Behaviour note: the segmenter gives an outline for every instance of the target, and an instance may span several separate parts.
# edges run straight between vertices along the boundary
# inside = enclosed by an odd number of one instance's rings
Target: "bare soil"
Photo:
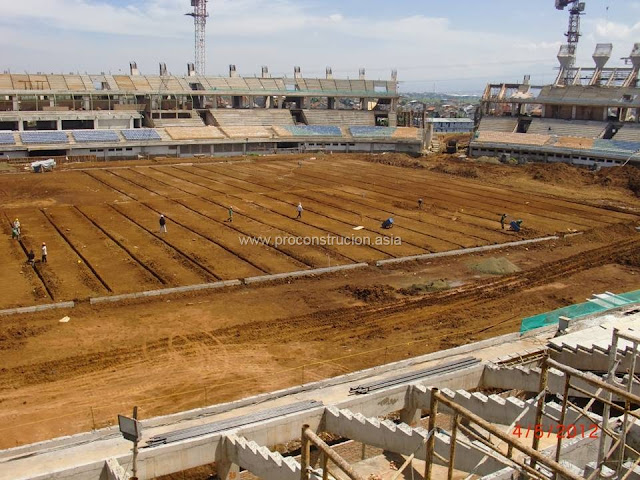
[[[4,212],[0,303],[6,307],[121,292],[321,266],[503,242],[558,232],[559,240],[494,252],[413,262],[260,285],[95,306],[82,302],[73,309],[3,317],[0,327],[0,423],[0,448],[104,426],[137,404],[144,418],[286,387],[518,330],[524,317],[581,301],[602,291],[624,292],[640,288],[640,267],[635,195],[628,189],[586,182],[580,185],[581,170],[569,184],[540,182],[524,168],[489,165],[474,180],[429,170],[430,158],[422,170],[369,162],[367,156],[324,156],[314,161],[272,157],[255,161],[173,166],[159,162],[150,167],[105,165],[106,169],[60,171],[50,175],[0,175],[0,198]],[[368,237],[401,236],[404,244],[396,250],[389,245],[241,246],[236,237],[265,235]],[[52,246],[48,265],[25,266],[23,246],[11,240],[8,224],[17,213],[23,217],[24,246],[38,245],[43,236]],[[473,266],[500,256],[521,270],[513,273],[491,274],[474,271]],[[521,234],[500,230],[500,213],[521,217],[528,230]],[[168,234],[160,234],[157,221],[160,211],[169,217]],[[391,232],[381,230],[379,221],[392,215],[397,223]],[[306,207],[301,220],[295,220],[297,200]],[[234,206],[234,222],[226,222],[228,205]],[[575,230],[585,231],[581,236],[562,237]],[[68,323],[58,322],[65,315],[72,317]],[[417,197],[426,200],[419,211]]]

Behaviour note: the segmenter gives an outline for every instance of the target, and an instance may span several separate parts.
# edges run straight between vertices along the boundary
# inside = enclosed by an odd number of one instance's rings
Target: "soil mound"
[[[373,285],[365,287],[356,287],[351,285],[343,287],[342,291],[361,301],[368,303],[381,302],[391,300],[395,298],[395,289],[388,285]]]
[[[399,292],[404,295],[409,295],[413,296],[443,290],[449,289],[450,285],[445,279],[440,279],[424,284],[414,284],[407,288],[400,289]]]
[[[504,257],[492,257],[478,263],[470,265],[471,269],[481,273],[494,274],[498,275],[518,272],[522,270]]]

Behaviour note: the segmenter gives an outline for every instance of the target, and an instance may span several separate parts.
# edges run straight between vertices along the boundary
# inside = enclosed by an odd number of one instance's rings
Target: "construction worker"
[[[45,242],[42,243],[41,252],[41,262],[43,263],[47,263],[47,247]]]
[[[301,202],[300,201],[297,207],[297,219],[301,219],[303,210],[303,208],[301,204]]]
[[[418,208],[421,209],[422,209],[423,205],[423,200],[424,199],[420,198],[418,200]]]
[[[232,222],[233,220],[233,207],[231,206],[229,206],[228,211],[228,222]]]
[[[18,218],[17,217],[13,223],[13,227],[17,230],[18,238],[21,234],[21,225]]]
[[[500,220],[501,226],[501,227],[504,231],[505,227],[505,223],[507,218],[507,214],[505,213],[503,214],[502,215]]]
[[[14,226],[12,226],[12,239],[15,239],[20,240],[19,230]]]
[[[159,220],[160,229],[160,233],[167,233],[166,219],[165,218],[163,214],[161,214]]]
[[[27,263],[32,266],[34,266],[35,262],[35,254],[32,248],[28,253],[27,256]]]

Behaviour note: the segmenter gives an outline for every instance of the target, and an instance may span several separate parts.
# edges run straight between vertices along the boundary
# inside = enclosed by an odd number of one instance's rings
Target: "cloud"
[[[304,76],[323,75],[325,66],[330,64],[337,76],[356,75],[359,67],[366,67],[368,78],[388,78],[392,68],[398,68],[400,79],[415,83],[466,79],[481,89],[484,82],[520,79],[523,74],[547,72],[552,76],[559,41],[551,41],[534,28],[516,37],[499,29],[462,28],[447,18],[422,15],[368,16],[366,12],[355,16],[340,8],[314,7],[314,3],[295,0],[214,0],[209,2],[210,14],[207,29],[207,49],[208,73],[225,73],[229,63],[236,64],[241,74],[257,74],[261,65],[269,65],[272,72],[292,75],[293,65],[301,65]],[[0,0],[0,43],[3,47],[3,65],[17,71],[126,71],[129,60],[136,60],[143,73],[157,73],[157,62],[164,61],[175,74],[183,74],[193,54],[193,20],[183,15],[190,11],[187,0],[121,0],[116,4],[103,0],[25,0],[14,2]],[[594,41],[614,34],[625,40],[637,35],[638,27],[598,21],[592,27]]]

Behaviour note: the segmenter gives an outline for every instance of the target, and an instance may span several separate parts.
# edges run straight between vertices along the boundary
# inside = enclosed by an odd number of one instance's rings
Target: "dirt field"
[[[21,174],[0,176],[4,231],[8,235],[10,219],[20,218],[22,226],[22,246],[9,245],[3,259],[7,275],[0,296],[0,308],[70,300],[85,300],[92,297],[284,272],[492,244],[562,232],[578,231],[631,221],[635,217],[518,189],[496,186],[423,169],[410,170],[349,158],[326,156],[315,161],[282,160],[205,164],[131,166],[57,172],[45,175]],[[333,237],[335,245],[274,245],[276,237]],[[502,212],[524,220],[525,231],[517,234],[499,229],[498,220]],[[24,265],[29,248],[39,256],[41,242],[47,242],[49,264]],[[272,238],[269,244],[241,245],[241,238]],[[160,213],[168,219],[168,234],[160,233],[158,223]],[[396,221],[393,230],[383,230],[379,223],[390,216]],[[302,219],[295,219],[298,201],[305,207]],[[229,205],[234,209],[233,222],[226,222]],[[423,210],[417,208],[417,198],[424,198]],[[338,244],[353,239],[350,245]]]
[[[440,160],[409,169],[336,154],[298,164],[298,158],[284,157],[218,164],[123,166],[113,163],[102,169],[60,171],[50,175],[6,175],[0,177],[5,243],[1,301],[3,307],[111,294],[356,262],[510,241],[578,230],[585,234],[526,247],[362,270],[298,280],[95,307],[81,301],[75,309],[1,318],[0,329],[0,422],[13,427],[1,429],[0,448],[103,426],[137,403],[143,417],[244,397],[518,330],[521,318],[576,302],[603,291],[623,292],[640,288],[640,238],[635,230],[638,202],[632,192],[620,185],[587,184],[587,199],[573,179],[568,186],[533,178],[535,171],[492,165],[488,167],[451,164],[446,168],[478,168],[476,179],[432,170]],[[327,236],[370,238],[392,234],[402,238],[402,245],[241,246],[238,236]],[[50,246],[48,265],[25,268],[23,251],[44,241]],[[500,230],[498,219],[502,212],[524,220],[525,230],[520,234]],[[17,216],[23,224],[23,246],[10,239],[9,221]],[[478,264],[517,267],[504,274],[478,270]],[[157,220],[161,212],[169,218],[167,235],[159,234]],[[397,224],[391,232],[379,229],[381,219],[393,216]],[[305,207],[302,220],[294,220],[298,200]],[[225,221],[229,204],[235,209],[233,224]],[[419,196],[426,201],[423,211],[416,207]],[[72,318],[69,323],[58,323],[65,314]]]

